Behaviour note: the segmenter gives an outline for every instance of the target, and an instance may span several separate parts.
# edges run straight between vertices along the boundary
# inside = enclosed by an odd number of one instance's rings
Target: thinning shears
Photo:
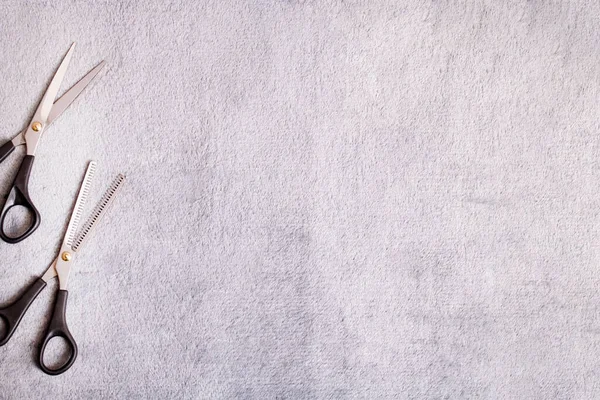
[[[115,195],[122,185],[125,178],[121,173],[116,177],[79,232],[77,230],[86,200],[88,196],[95,168],[95,162],[90,162],[81,185],[79,191],[58,256],[52,263],[43,276],[33,282],[14,303],[0,310],[0,322],[4,322],[4,334],[0,334],[0,346],[5,345],[9,341],[29,307],[38,295],[54,277],[58,277],[59,288],[54,307],[54,311],[39,353],[39,366],[46,373],[50,375],[59,375],[68,370],[74,363],[78,353],[77,345],[67,326],[66,319],[66,305],[68,296],[67,285],[73,262],[77,251],[79,251],[112,202]],[[55,337],[60,337],[65,340],[69,349],[69,357],[63,364],[56,368],[51,367],[46,364],[44,356],[48,343]]]
[[[50,124],[65,111],[91,82],[104,66],[105,62],[101,62],[57,100],[55,100],[69,64],[75,45],[73,43],[61,63],[50,83],[33,117],[25,130],[20,133],[11,140],[0,147],[0,163],[18,146],[26,145],[26,154],[17,173],[13,184],[0,215],[0,238],[9,243],[17,243],[28,237],[38,228],[41,221],[41,216],[29,197],[28,184],[31,171],[36,151],[40,138]],[[11,209],[16,206],[25,207],[31,215],[31,222],[20,235],[9,235],[5,230],[5,220]]]

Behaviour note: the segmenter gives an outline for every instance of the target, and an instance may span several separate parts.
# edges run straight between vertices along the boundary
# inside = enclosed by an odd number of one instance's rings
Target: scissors
[[[78,350],[77,345],[66,323],[66,307],[68,295],[67,286],[74,258],[104,214],[113,201],[115,195],[122,185],[125,177],[119,174],[112,183],[103,196],[78,234],[76,232],[89,191],[96,166],[95,162],[90,162],[87,169],[76,200],[58,256],[43,275],[32,283],[14,303],[0,310],[0,322],[4,322],[4,334],[0,334],[0,346],[4,345],[9,341],[20,322],[32,303],[39,294],[53,278],[58,277],[59,285],[53,312],[39,355],[39,365],[42,371],[50,375],[59,375],[68,370],[76,360]],[[69,349],[69,358],[63,364],[56,368],[48,367],[44,360],[44,354],[49,341],[59,336],[65,340]]]
[[[69,64],[76,43],[73,43],[61,63],[50,83],[33,117],[25,130],[0,147],[0,163],[20,145],[26,145],[26,154],[17,173],[11,190],[4,205],[0,218],[0,238],[8,243],[17,243],[27,238],[38,228],[41,221],[41,216],[29,197],[28,183],[36,151],[40,138],[48,126],[70,106],[73,102],[90,83],[105,65],[104,61],[100,62],[96,67],[91,70],[77,83],[68,90],[65,94],[55,101],[58,92]],[[31,221],[22,234],[15,236],[8,235],[5,231],[5,220],[11,209],[16,206],[24,206],[32,216]]]

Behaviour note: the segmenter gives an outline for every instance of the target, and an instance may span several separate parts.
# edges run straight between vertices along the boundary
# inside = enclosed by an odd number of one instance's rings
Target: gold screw
[[[32,125],[32,129],[37,132],[41,130],[42,126],[43,125],[39,122],[34,122]]]
[[[61,256],[62,260],[67,261],[67,262],[71,260],[72,259],[72,255],[68,252],[63,252]]]

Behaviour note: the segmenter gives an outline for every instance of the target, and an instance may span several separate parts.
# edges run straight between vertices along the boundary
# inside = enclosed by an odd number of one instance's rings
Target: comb
[[[126,176],[119,174],[113,181],[110,186],[106,191],[100,201],[96,206],[88,219],[83,226],[80,233],[74,241],[72,248],[73,251],[77,251],[80,249],[95,227],[102,218],[113,201],[116,194],[124,182]]]
[[[96,163],[92,160],[88,165],[81,185],[79,191],[73,211],[68,225],[67,232],[65,236],[67,245],[72,248],[74,244],[75,236],[83,211],[86,202],[89,195],[91,184],[92,183],[96,168]]]

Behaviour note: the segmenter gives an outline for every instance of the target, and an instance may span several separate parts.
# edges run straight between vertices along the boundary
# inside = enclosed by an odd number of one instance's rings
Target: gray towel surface
[[[87,161],[99,162],[88,212],[116,173],[127,174],[127,183],[109,214],[77,258],[71,278],[67,319],[81,350],[75,366],[64,375],[49,378],[34,364],[57,286],[53,282],[35,302],[10,343],[0,349],[0,398],[121,399],[591,399],[600,398],[600,163],[600,46],[600,5],[590,1],[184,1],[5,1],[0,4],[0,113],[2,141],[24,128],[61,58],[73,40],[78,42],[63,89],[74,83],[102,58],[109,64],[96,81],[46,133],[39,147],[30,183],[31,194],[43,217],[40,229],[17,246],[0,243],[0,307],[14,299],[23,287],[46,269],[56,254]],[[23,150],[0,164],[0,195],[7,193]]]

